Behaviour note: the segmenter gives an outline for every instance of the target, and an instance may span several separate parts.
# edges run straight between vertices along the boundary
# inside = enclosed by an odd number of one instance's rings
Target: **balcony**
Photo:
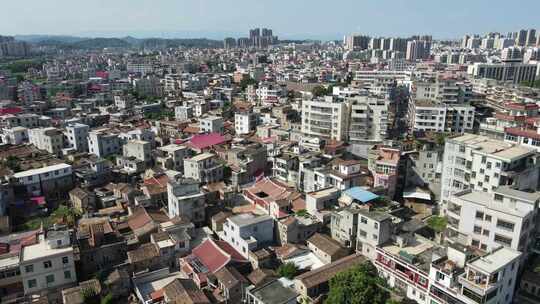
[[[467,288],[477,294],[481,296],[485,296],[497,288],[496,284],[498,277],[498,272],[490,276],[479,272],[474,271],[469,269],[468,271],[458,277],[458,281],[462,286]]]

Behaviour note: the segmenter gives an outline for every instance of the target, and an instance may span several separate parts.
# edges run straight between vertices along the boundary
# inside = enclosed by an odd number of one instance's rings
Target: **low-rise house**
[[[77,232],[78,249],[79,253],[80,269],[84,277],[89,277],[98,271],[109,270],[115,266],[124,263],[126,259],[127,244],[125,238],[117,231],[113,227],[108,218],[84,218],[79,221]]]
[[[219,302],[239,303],[243,301],[245,297],[245,290],[249,284],[247,280],[243,275],[239,273],[237,269],[227,266],[219,270],[214,273],[216,281],[216,285],[217,289],[213,294]]]
[[[246,258],[245,258],[229,244],[223,241],[216,241],[211,239],[207,239],[197,247],[195,247],[189,255],[180,259],[180,268],[182,273],[193,280],[200,287],[205,287],[208,283],[208,276],[229,265],[238,268],[242,268],[249,264]]]
[[[211,153],[203,153],[190,158],[184,160],[184,174],[186,178],[191,178],[201,183],[211,183],[218,182],[223,180],[223,165],[220,163],[215,155]]]
[[[327,236],[319,233],[317,233],[307,240],[307,245],[310,250],[326,264],[328,264],[348,255],[349,250],[341,246],[338,242]]]
[[[81,213],[96,211],[96,202],[94,193],[91,192],[78,187],[69,192],[70,201],[75,209]]]
[[[87,302],[86,295],[93,294],[98,296],[101,294],[102,290],[100,282],[96,279],[91,279],[91,280],[80,282],[78,286],[62,290],[62,302],[65,304],[83,304]]]
[[[63,288],[70,287],[76,284],[77,280],[75,268],[74,251],[71,241],[70,231],[62,230],[55,231],[50,229],[46,234],[40,233],[38,243],[23,247],[20,256],[20,266],[25,295],[37,294],[45,292],[51,300],[58,299],[60,295],[59,293]]]
[[[279,241],[281,245],[290,244],[303,244],[312,236],[322,228],[322,222],[316,218],[308,214],[304,215],[291,215],[287,217],[277,220],[278,235]]]
[[[56,198],[65,197],[68,192],[73,188],[72,166],[68,164],[58,164],[56,165],[47,166],[37,169],[32,169],[16,173],[12,176],[15,178],[18,187],[23,187],[30,196],[45,196],[49,198]]]
[[[340,259],[324,266],[295,277],[295,289],[303,300],[304,299],[309,302],[315,302],[322,295],[326,294],[329,290],[329,282],[336,274],[366,262],[366,258],[359,254],[355,254]]]
[[[202,224],[205,218],[205,194],[200,190],[198,181],[192,179],[183,179],[176,181],[171,181],[167,184],[168,200],[168,214],[171,218],[178,216],[186,218],[195,224],[198,225]]]
[[[297,303],[297,299],[298,295],[292,286],[292,282],[284,278],[280,278],[269,282],[263,285],[256,287],[248,288],[247,293],[247,303],[252,304],[272,304],[276,303],[285,304],[293,304]]]
[[[270,216],[264,215],[258,216],[248,213],[244,213],[227,218],[223,225],[223,231],[219,234],[220,238],[228,243],[246,258],[249,256],[249,252],[260,248],[266,244],[271,244],[274,240],[273,234],[274,230],[274,221]]]
[[[158,245],[154,243],[147,243],[142,245],[138,248],[127,252],[127,260],[130,265],[130,268],[132,272],[136,273],[144,271],[151,271],[163,268],[169,266],[164,263],[160,255],[160,251]]]

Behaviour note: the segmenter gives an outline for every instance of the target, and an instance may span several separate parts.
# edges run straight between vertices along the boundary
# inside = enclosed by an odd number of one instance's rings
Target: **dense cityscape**
[[[507,32],[471,33],[456,39],[436,39],[427,32],[405,37],[386,37],[352,32],[339,41],[281,40],[278,32],[269,28],[252,28],[243,36],[218,40],[203,38],[92,38],[50,35],[0,36],[0,303],[106,303],[176,304],[237,303],[260,304],[360,303],[481,304],[540,303],[540,35],[533,28]]]

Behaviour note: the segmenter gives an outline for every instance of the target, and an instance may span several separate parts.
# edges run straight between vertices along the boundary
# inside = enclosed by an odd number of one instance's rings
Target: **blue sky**
[[[136,36],[205,36],[216,38],[231,34],[237,35],[247,32],[250,27],[256,26],[273,28],[276,35],[293,38],[304,37],[323,39],[341,38],[344,34],[355,32],[376,35],[405,35],[429,33],[438,38],[455,38],[467,33],[483,33],[491,31],[509,32],[524,28],[540,28],[540,0],[514,0],[510,2],[499,0],[301,0],[90,0],[1,0],[0,11],[0,34],[50,34],[100,36],[118,36],[130,34]]]

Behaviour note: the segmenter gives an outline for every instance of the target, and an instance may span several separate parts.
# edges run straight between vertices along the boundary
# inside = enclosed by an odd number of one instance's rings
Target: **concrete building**
[[[188,157],[189,153],[189,149],[183,145],[171,144],[166,146],[158,147],[156,150],[157,155],[156,158],[156,163],[160,165],[164,170],[174,170],[180,172],[184,172],[184,160]]]
[[[24,187],[27,193],[33,196],[59,197],[66,196],[68,192],[73,188],[72,166],[67,164],[58,164],[56,165],[48,166],[37,169],[33,169],[16,173],[12,176],[16,179],[17,186]]]
[[[335,140],[345,140],[347,136],[349,111],[348,104],[331,96],[328,96],[323,99],[319,99],[304,101],[302,105],[302,133],[311,136],[327,138]]]
[[[13,145],[19,145],[28,141],[29,140],[28,129],[24,127],[11,127],[13,128],[8,128],[4,129],[2,134],[0,134],[0,141],[1,143],[5,143]]]
[[[74,251],[71,242],[70,231],[48,231],[47,235],[41,234],[37,243],[33,245],[23,247],[20,256],[20,266],[25,295],[29,295],[43,292],[53,294],[58,292],[65,287],[73,287],[77,282],[74,258]]]
[[[178,106],[176,107],[175,108],[175,119],[179,121],[185,121],[191,119],[193,116],[193,107],[189,106]]]
[[[449,104],[437,103],[430,100],[424,100],[412,98],[409,101],[408,113],[409,121],[409,126],[412,131],[421,131],[442,132],[457,133],[472,132],[474,126],[475,108],[468,104]]]
[[[145,164],[149,164],[152,162],[151,149],[151,145],[149,142],[141,140],[129,140],[123,147],[123,157],[133,157],[139,160],[144,162]]]
[[[88,152],[89,149],[88,144],[89,126],[84,124],[79,123],[70,124],[66,126],[65,137],[69,146],[79,152]]]
[[[222,117],[212,116],[204,116],[206,117],[201,117],[199,120],[199,127],[201,132],[208,133],[216,133],[223,134],[224,130],[224,121]]]
[[[100,129],[89,132],[88,143],[89,148],[89,152],[99,157],[105,157],[110,155],[119,154],[121,151],[121,144],[120,139],[117,134],[109,133],[108,129]]]
[[[387,138],[389,129],[392,123],[390,116],[391,109],[390,105],[391,101],[389,99],[372,96],[358,96],[349,99],[351,103],[349,124],[347,137],[350,142],[379,142]]]
[[[205,195],[199,188],[199,183],[192,179],[182,179],[182,180],[170,182],[167,184],[168,206],[168,214],[171,219],[176,216],[185,217],[197,225],[203,223],[205,219]]]
[[[508,247],[523,253],[523,259],[527,258],[535,240],[532,236],[538,232],[538,225],[535,220],[537,216],[540,199],[540,193],[519,191],[507,186],[496,187],[491,193],[473,190],[466,190],[456,193],[450,197],[446,212],[448,219],[448,240],[451,241],[489,251],[493,250],[501,246]]]
[[[408,61],[412,61],[428,59],[430,57],[431,45],[431,41],[419,40],[413,40],[407,42],[406,58]]]
[[[451,195],[462,190],[470,189],[489,193],[499,186],[512,186],[519,190],[536,190],[538,186],[539,172],[538,156],[536,151],[528,148],[478,135],[464,134],[465,135],[447,139],[444,152],[441,197],[443,209]]]
[[[62,132],[58,129],[52,127],[48,128],[43,128],[29,129],[28,133],[29,137],[29,142],[41,150],[44,150],[52,154],[56,155],[60,155],[63,147],[63,140],[64,140]]]
[[[468,74],[475,78],[488,78],[506,82],[510,82],[514,84],[519,84],[525,81],[528,82],[532,82],[536,79],[537,69],[538,68],[537,64],[516,62],[504,62],[500,63],[475,63],[468,66]]]
[[[217,156],[211,153],[203,153],[190,158],[184,160],[184,176],[187,178],[191,178],[201,183],[210,183],[217,182],[223,180],[223,165],[218,161]]]
[[[274,240],[274,221],[272,217],[268,215],[263,215],[257,216],[249,213],[245,213],[229,217],[223,224],[223,231],[219,231],[220,238],[227,242],[246,258],[248,258],[251,251],[255,251],[265,245],[271,244]]]
[[[255,131],[258,124],[259,114],[250,111],[241,112],[235,113],[235,131],[236,135],[245,135]]]

